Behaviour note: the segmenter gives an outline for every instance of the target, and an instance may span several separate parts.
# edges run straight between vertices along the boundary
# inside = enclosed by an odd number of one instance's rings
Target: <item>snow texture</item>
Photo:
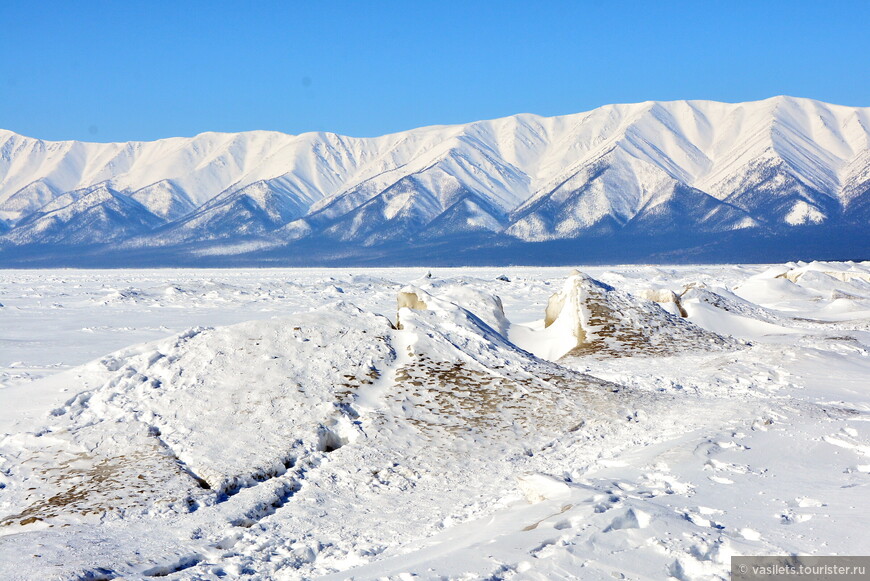
[[[5,579],[216,578],[307,579],[579,579],[728,579],[731,554],[866,554],[870,395],[870,263],[827,263],[762,266],[602,267],[574,271],[536,268],[436,270],[24,271],[2,274],[0,400],[0,577]]]

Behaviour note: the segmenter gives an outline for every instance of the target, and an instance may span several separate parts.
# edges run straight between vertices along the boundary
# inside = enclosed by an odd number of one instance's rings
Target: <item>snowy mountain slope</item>
[[[843,200],[847,220],[863,224],[867,224],[870,214],[870,148],[856,157],[845,173],[843,192]]]
[[[233,184],[241,181],[276,177],[285,172],[283,160],[274,158],[278,154],[292,160],[296,151],[287,151],[297,140],[284,134],[265,132],[250,132],[241,134],[205,133],[189,139],[175,138],[146,143],[139,142],[103,144],[72,142],[46,142],[9,134],[1,150],[0,174],[3,189],[21,187],[32,181],[31,176],[37,174],[57,190],[66,191],[87,187],[108,180],[117,191],[135,191],[164,179],[172,179],[198,206]]]
[[[166,221],[173,221],[186,215],[196,208],[195,203],[188,197],[186,193],[171,180],[166,179],[144,187],[130,194],[131,198],[139,202],[153,213]]]
[[[688,228],[703,231],[727,231],[758,225],[749,215],[733,205],[718,200],[673,178],[664,169],[634,157],[618,146],[566,179],[551,191],[539,193],[515,211],[508,233],[525,240],[540,240],[575,237],[587,233],[614,233],[624,228],[644,232],[665,232]]]
[[[192,138],[109,144],[42,141],[0,131],[0,218],[13,228],[2,239],[7,245],[51,243],[31,229],[13,233],[39,213],[48,214],[53,199],[101,184],[135,200],[168,224],[151,233],[137,225],[135,247],[262,236],[272,244],[290,244],[303,238],[320,237],[366,246],[431,240],[469,231],[486,232],[525,241],[572,239],[593,235],[732,232],[736,231],[785,232],[796,226],[866,224],[870,218],[866,192],[870,189],[870,109],[831,105],[807,99],[777,97],[758,102],[731,104],[703,101],[651,102],[605,106],[586,113],[549,118],[526,114],[456,126],[432,126],[375,138],[351,138],[328,133],[309,133],[296,136],[260,131],[235,134],[205,133]]]
[[[507,221],[507,217],[500,208],[494,206],[473,192],[467,192],[426,225],[425,229],[420,233],[420,237],[443,238],[458,234],[483,231],[496,232],[500,231]]]
[[[441,201],[434,192],[421,183],[417,177],[412,175],[402,179],[366,202],[341,216],[324,230],[325,234],[344,241],[357,240],[367,245],[404,236],[421,228],[441,212]]]
[[[150,236],[137,240],[137,243],[147,244],[151,242],[164,244],[183,241],[198,240],[226,239],[236,236],[247,236],[264,234],[270,232],[303,214],[308,208],[305,198],[288,188],[288,184],[280,177],[272,180],[255,182],[238,190],[225,192],[217,196],[199,208]]]
[[[14,223],[23,216],[28,216],[35,212],[59,196],[59,192],[42,180],[37,180],[19,190],[6,199],[0,206],[0,219],[4,219]]]
[[[163,221],[135,200],[115,191],[103,184],[87,190],[72,192],[56,198],[28,217],[8,233],[8,239],[14,242],[27,243],[37,240],[44,243],[94,244],[129,238],[134,235],[151,230]]]
[[[812,188],[791,172],[787,162],[772,156],[757,159],[743,169],[741,173],[726,184],[718,184],[719,189],[726,188],[732,192],[724,200],[769,223],[778,224],[798,225],[818,223],[837,217],[841,210],[840,206],[836,198],[828,193]]]
[[[428,229],[431,237],[433,232],[452,233],[444,227],[449,223],[459,231],[482,229],[495,232],[503,229],[502,218],[528,194],[528,175],[500,158],[494,150],[492,128],[474,126],[437,129],[438,138],[445,131],[450,131],[445,141],[435,142],[410,161],[360,182],[313,206],[311,214],[301,222],[306,230],[321,231],[327,236],[344,241],[359,241],[366,245],[404,239]],[[472,197],[469,202],[457,205],[462,198]]]

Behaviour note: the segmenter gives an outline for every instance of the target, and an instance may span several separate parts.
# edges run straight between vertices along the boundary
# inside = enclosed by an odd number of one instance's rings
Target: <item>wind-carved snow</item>
[[[427,127],[375,138],[351,138],[328,133],[293,135],[261,131],[236,134],[209,133],[146,143],[43,142],[4,131],[0,140],[0,217],[9,231],[0,239],[5,245],[114,242],[110,250],[155,246],[259,240],[274,247],[323,238],[365,245],[426,245],[468,234],[533,242],[619,234],[651,236],[746,231],[787,232],[796,226],[842,224],[852,228],[867,223],[869,207],[870,110],[779,96],[763,101],[733,104],[702,101],[651,102],[606,106],[585,113],[549,118],[526,114],[463,125]],[[113,234],[90,236],[59,232],[87,219],[53,217],[53,200],[103,187],[140,204],[151,218],[119,212],[95,222]],[[90,209],[69,204],[68,212],[87,213]]]

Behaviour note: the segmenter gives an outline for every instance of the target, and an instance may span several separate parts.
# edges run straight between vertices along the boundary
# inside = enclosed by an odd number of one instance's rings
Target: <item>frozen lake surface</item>
[[[870,479],[870,263],[796,263],[770,266],[623,266],[580,268],[587,277],[563,268],[134,270],[0,271],[0,577],[5,579],[130,577],[306,579],[310,578],[589,579],[728,578],[731,554],[867,554]]]

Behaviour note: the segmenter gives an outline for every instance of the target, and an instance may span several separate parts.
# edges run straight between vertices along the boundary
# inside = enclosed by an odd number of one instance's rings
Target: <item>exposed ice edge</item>
[[[730,355],[741,343],[701,329],[681,318],[672,297],[678,296],[690,320],[710,322],[709,312],[729,321],[758,320],[773,331],[798,322],[721,290],[695,285],[676,294],[654,289],[638,294],[659,298],[670,312],[577,273],[551,299],[550,326],[529,330],[525,352],[514,348],[509,339],[515,336],[499,301],[486,292],[426,283],[402,289],[396,331],[387,319],[341,303],[284,319],[196,331],[104,358],[105,387],[72,401],[51,417],[50,431],[7,438],[0,444],[5,459],[15,447],[30,454],[45,440],[55,448],[71,432],[89,453],[115,453],[147,443],[156,426],[180,459],[212,478],[214,494],[169,477],[160,493],[180,493],[176,504],[155,504],[137,516],[134,501],[120,518],[101,516],[108,537],[126,529],[156,536],[133,566],[129,557],[78,571],[112,574],[203,574],[219,569],[232,574],[231,562],[264,563],[247,551],[271,538],[300,539],[300,545],[280,555],[281,575],[296,570],[307,576],[362,564],[379,554],[378,540],[423,538],[436,533],[442,518],[442,547],[474,535],[455,513],[482,494],[490,494],[488,506],[471,508],[468,516],[514,519],[529,537],[541,536],[529,553],[542,560],[554,555],[561,564],[572,563],[567,534],[582,522],[601,527],[596,543],[614,542],[665,522],[695,536],[698,530],[722,531],[722,517],[701,506],[685,510],[678,525],[663,506],[641,499],[692,492],[709,475],[712,484],[727,487],[748,470],[728,454],[747,454],[745,431],[761,433],[788,418],[786,409],[768,410],[758,396],[767,381],[754,375],[766,369],[750,357],[729,368]],[[704,379],[714,402],[622,386],[616,364],[610,368],[612,384],[530,356],[544,333],[557,331],[577,350],[567,359],[616,361],[613,356],[642,354],[646,342],[656,355],[669,346],[724,377]],[[706,415],[741,426],[697,446],[694,453],[704,461],[703,471],[689,482],[679,482],[661,462],[649,464],[634,483],[597,482],[588,472],[618,454],[683,437],[695,447],[693,428],[710,429]],[[321,503],[352,501],[384,512],[407,499],[421,503],[407,514],[409,529],[388,521],[384,533],[364,531],[353,544],[334,529],[320,531],[334,545],[305,545],[307,526],[335,526],[315,508]],[[866,265],[811,265],[777,267],[745,282],[745,286],[800,292],[798,283],[844,289],[868,281]],[[680,578],[706,578],[727,573],[727,559],[742,540],[715,534],[704,542],[694,539],[690,557],[665,550],[670,574]],[[215,430],[212,422],[238,418],[279,431],[293,423],[292,434],[253,433],[249,430]],[[856,431],[824,439],[841,449],[862,451]],[[800,404],[802,415],[848,417],[847,411]],[[294,445],[294,465],[269,471],[289,441]],[[47,543],[63,528],[24,534],[19,542]],[[316,368],[308,371],[272,363],[283,352]],[[87,524],[93,514],[72,519],[70,534],[93,535]],[[292,502],[297,523],[267,518]],[[493,552],[511,539],[497,527],[490,529]],[[749,383],[732,385],[731,371],[745,365],[759,368],[740,377]],[[626,357],[623,366],[655,367],[656,359]],[[476,385],[479,399],[448,389],[444,385]],[[782,522],[799,522],[805,515],[794,507],[782,510]],[[513,575],[545,565],[514,563],[502,572]],[[172,462],[158,457],[153,474],[173,474]],[[183,383],[165,406],[154,393]],[[254,399],[219,399],[253,390],[266,391]],[[476,563],[467,550],[482,550],[484,539],[455,554]],[[178,545],[169,551],[160,539],[180,534]],[[463,479],[476,474],[475,491],[463,488]],[[584,446],[600,456],[577,461]],[[757,542],[758,535],[744,526],[743,540]],[[453,500],[430,500],[446,487]],[[514,504],[519,495],[535,503],[523,509]],[[239,451],[246,455],[243,463],[223,456]],[[788,381],[778,379],[765,389],[781,389]],[[675,404],[695,410],[697,417],[682,413]],[[208,448],[211,437],[225,444],[218,449]],[[564,397],[570,384],[584,389]],[[602,316],[616,312],[618,317],[601,324]],[[514,496],[492,504],[512,488]],[[234,481],[240,465],[247,476]],[[192,513],[185,498],[199,504]],[[280,398],[299,398],[283,406]],[[223,381],[229,373],[240,381]]]

